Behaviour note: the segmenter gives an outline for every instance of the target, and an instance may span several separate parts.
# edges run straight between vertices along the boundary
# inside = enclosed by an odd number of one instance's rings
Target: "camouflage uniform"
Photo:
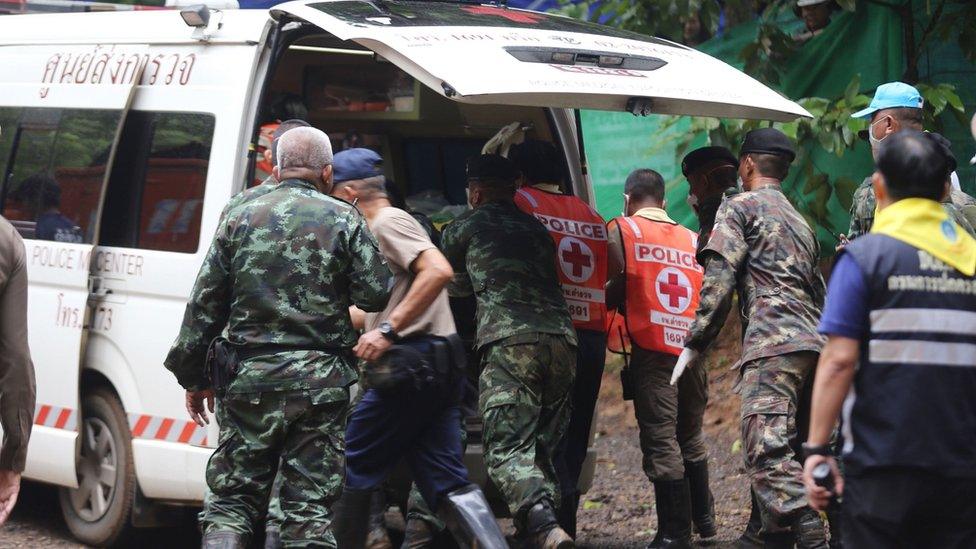
[[[749,321],[744,334],[742,358],[742,437],[745,462],[756,494],[764,511],[763,526],[769,532],[781,530],[807,506],[799,466],[789,441],[796,436],[795,416],[803,384],[813,372],[824,339],[816,332],[826,288],[818,266],[819,247],[815,234],[778,188],[765,187],[726,199],[720,207],[709,242],[702,253],[705,271],[700,304],[685,346],[702,352],[717,336],[731,307],[733,292],[738,293],[742,317]]]
[[[487,204],[462,215],[447,227],[442,238],[444,253],[457,273],[449,289],[451,296],[475,295],[477,300],[477,331],[475,344],[480,352],[483,370],[480,379],[479,407],[484,419],[484,456],[489,476],[504,496],[520,530],[524,528],[524,519],[527,509],[543,500],[548,500],[554,508],[559,506],[559,489],[552,459],[568,423],[570,411],[569,399],[576,367],[575,333],[556,274],[555,246],[546,229],[533,217],[520,211],[512,201],[500,201]]]
[[[238,207],[254,198],[262,196],[273,190],[279,182],[270,174],[258,185],[243,190],[232,197],[225,206],[221,213],[220,218],[221,224],[228,215],[235,215],[231,213]],[[279,473],[275,479],[267,508],[266,523],[265,530],[269,537],[277,539],[279,536],[281,524],[284,518],[279,497],[283,477]]]
[[[261,184],[243,190],[232,197],[225,206],[222,211],[220,217],[221,223],[234,210],[239,206],[255,198],[262,196],[275,189],[279,182],[272,176],[268,176]]]
[[[856,190],[853,196],[850,213],[851,217],[848,239],[852,240],[870,232],[873,223],[877,205],[870,177],[867,177]],[[941,204],[950,217],[972,236],[976,237],[976,229],[973,224],[973,220],[976,220],[976,199],[965,193],[955,189],[951,189],[948,199]]]
[[[319,193],[310,183],[292,178],[230,209],[218,228],[189,299],[181,331],[164,363],[186,390],[200,390],[210,386],[203,369],[209,343],[222,333],[245,349],[266,348],[268,353],[243,359],[219,406],[220,443],[208,465],[207,478],[211,492],[201,516],[204,532],[229,531],[249,536],[255,522],[263,517],[274,477],[280,471],[284,483],[280,503],[284,516],[281,532],[284,544],[330,546],[330,508],[343,484],[342,430],[348,406],[348,388],[357,378],[348,351],[357,341],[347,310],[352,303],[369,312],[385,307],[391,275],[363,219],[350,205]]]

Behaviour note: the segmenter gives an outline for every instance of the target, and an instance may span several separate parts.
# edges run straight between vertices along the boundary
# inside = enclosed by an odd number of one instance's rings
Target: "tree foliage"
[[[851,114],[867,105],[871,97],[862,93],[860,76],[854,74],[841,97],[809,97],[796,99],[814,118],[775,125],[797,142],[798,155],[793,167],[802,175],[802,186],[792,190],[794,203],[806,205],[800,208],[808,220],[834,234],[847,229],[830,225],[827,203],[834,192],[842,207],[849,208],[857,183],[847,178],[832,178],[815,167],[810,152],[819,147],[841,157],[856,144],[858,131],[866,127],[865,121],[851,118]],[[950,113],[966,126],[962,101],[952,85],[918,81],[917,63],[937,43],[956,42],[968,59],[976,61],[976,0],[926,0],[920,11],[917,0],[860,0],[888,5],[898,11],[907,30],[906,73],[903,79],[916,85],[926,102],[926,127],[939,131],[942,127],[943,113]],[[681,40],[683,20],[698,11],[703,26],[714,34],[719,22],[719,5],[715,0],[602,0],[562,6],[566,15],[597,20],[604,23],[677,41]],[[775,89],[797,46],[796,40],[778,24],[795,7],[795,0],[773,0],[766,2],[761,14],[755,13],[754,0],[726,0],[725,5],[725,23],[730,26],[758,17],[756,37],[737,54],[745,72]],[[709,144],[728,146],[735,151],[747,131],[771,124],[767,122],[693,117],[690,127],[677,147],[678,156],[685,154],[697,136],[705,134]],[[836,0],[841,9],[855,11],[858,0]],[[665,126],[677,124],[679,119],[671,119]]]

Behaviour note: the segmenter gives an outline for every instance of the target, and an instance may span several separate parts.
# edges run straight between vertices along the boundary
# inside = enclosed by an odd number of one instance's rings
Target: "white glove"
[[[693,366],[699,355],[699,352],[689,348],[684,348],[678,358],[671,377],[670,385],[675,385],[680,377],[687,368]]]

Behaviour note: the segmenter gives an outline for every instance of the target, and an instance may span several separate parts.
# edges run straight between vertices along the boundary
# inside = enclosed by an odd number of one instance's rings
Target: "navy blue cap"
[[[729,149],[719,146],[709,146],[700,148],[690,152],[684,158],[681,165],[682,173],[686,177],[691,173],[710,163],[721,161],[733,167],[738,167],[738,160]]]
[[[335,153],[333,161],[334,179],[336,183],[352,180],[360,180],[383,175],[382,165],[383,161],[381,156],[373,150],[365,148],[354,148]]]

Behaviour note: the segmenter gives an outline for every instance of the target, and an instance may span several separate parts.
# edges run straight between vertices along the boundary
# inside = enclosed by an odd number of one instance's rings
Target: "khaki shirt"
[[[388,265],[394,276],[394,281],[387,307],[381,313],[370,313],[366,314],[365,327],[367,331],[374,329],[383,321],[388,319],[393,310],[399,305],[407,294],[415,276],[411,268],[414,261],[425,251],[436,248],[425,230],[415,218],[406,211],[391,206],[381,209],[370,223],[370,229],[378,241],[381,253],[387,260]],[[425,335],[446,336],[456,333],[455,327],[446,290],[442,290],[435,300],[412,323],[397,330],[399,336],[404,337],[414,335]]]
[[[0,423],[3,429],[3,440],[0,449],[0,470],[24,471],[28,442],[31,432],[36,391],[33,365],[30,356],[27,333],[27,301],[28,283],[25,262],[25,252],[23,240],[12,225],[0,216]]]

